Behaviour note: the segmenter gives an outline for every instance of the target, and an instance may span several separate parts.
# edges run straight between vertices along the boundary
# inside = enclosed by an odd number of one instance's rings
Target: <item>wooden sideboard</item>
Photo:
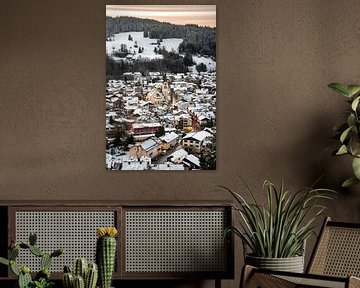
[[[225,203],[220,201],[152,202],[129,201],[125,202],[107,201],[10,201],[0,203],[0,226],[3,230],[0,234],[0,256],[6,256],[8,247],[12,240],[26,241],[30,231],[36,231],[38,235],[38,246],[47,251],[59,248],[64,248],[66,253],[55,260],[51,267],[54,279],[60,279],[63,266],[72,264],[77,257],[86,257],[90,260],[95,260],[96,228],[102,226],[115,226],[119,229],[117,258],[114,276],[115,281],[138,280],[215,279],[217,287],[220,287],[220,279],[234,279],[234,240],[232,236],[224,239],[223,234],[224,229],[232,224],[233,214],[230,203]],[[18,259],[29,265],[32,271],[37,270],[38,260],[34,256],[25,253],[20,255]],[[10,270],[4,265],[0,265],[0,279],[3,283],[15,278]]]

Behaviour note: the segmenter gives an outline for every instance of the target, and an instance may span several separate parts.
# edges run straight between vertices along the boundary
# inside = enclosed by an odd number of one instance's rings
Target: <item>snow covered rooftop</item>
[[[148,157],[142,157],[139,159],[136,157],[131,157],[125,160],[125,158],[122,163],[122,169],[120,170],[148,170],[151,164],[151,159]]]
[[[181,164],[175,164],[168,162],[167,162],[163,164],[153,165],[152,164],[151,170],[165,170],[178,171],[183,170],[185,169],[183,165]]]
[[[196,140],[200,142],[201,142],[207,137],[213,136],[208,132],[206,131],[201,131],[199,132],[195,132],[189,133],[182,139],[189,139],[191,138]]]
[[[141,143],[141,147],[146,151],[148,151],[152,149],[158,145],[158,143],[154,140],[150,138],[151,139],[148,139]]]
[[[171,133],[166,133],[164,136],[160,137],[161,140],[167,143],[169,143],[175,140],[179,137],[175,132],[169,132]]]
[[[135,123],[131,126],[134,128],[139,128],[154,127],[160,127],[161,125],[160,123],[156,122],[154,123]]]
[[[109,117],[110,117],[113,116],[111,117],[117,116],[117,113],[115,112],[106,112],[106,116]]]
[[[191,154],[187,155],[185,158],[188,162],[192,163],[197,166],[200,167],[200,159],[197,157]]]
[[[188,152],[183,149],[180,149],[176,151],[169,156],[168,159],[170,159],[172,162],[177,163],[181,162],[183,158],[187,156],[188,154]]]
[[[135,114],[139,115],[142,115],[143,114],[143,110],[140,108],[138,108],[133,111],[133,115],[137,115]]]

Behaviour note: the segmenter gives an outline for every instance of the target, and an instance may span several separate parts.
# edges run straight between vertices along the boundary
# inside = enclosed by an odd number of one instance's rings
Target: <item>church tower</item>
[[[170,102],[171,100],[170,96],[170,92],[169,85],[167,81],[163,82],[162,88],[162,92],[166,100],[166,101]]]

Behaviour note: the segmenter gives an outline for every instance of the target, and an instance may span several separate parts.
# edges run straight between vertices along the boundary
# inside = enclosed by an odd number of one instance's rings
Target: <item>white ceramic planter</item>
[[[304,256],[298,256],[286,258],[269,258],[255,257],[250,255],[246,255],[245,259],[245,263],[252,266],[264,269],[266,269],[278,271],[282,271],[302,273],[304,272]]]

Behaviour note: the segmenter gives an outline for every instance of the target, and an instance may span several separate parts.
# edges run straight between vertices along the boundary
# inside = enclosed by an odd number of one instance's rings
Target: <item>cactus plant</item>
[[[9,264],[12,271],[16,276],[20,276],[19,275],[21,271],[20,268],[19,268],[14,260],[10,260]]]
[[[88,263],[87,259],[83,258],[78,258],[75,262],[74,268],[74,272],[75,276],[81,276],[84,280],[85,278],[86,272],[88,267]]]
[[[96,255],[96,259],[99,270],[99,283],[101,288],[110,288],[112,279],[112,276],[114,269],[116,254],[116,237],[118,232],[115,227],[102,227],[97,229],[97,234],[99,238],[97,240]]]
[[[85,288],[95,288],[96,286],[97,281],[98,277],[98,267],[96,263],[89,263],[87,273],[86,271],[85,284]]]
[[[30,270],[27,266],[23,266],[21,269],[21,270],[18,277],[18,284],[19,288],[28,288],[32,282],[32,279],[30,274]]]
[[[45,268],[49,269],[51,264],[52,258],[52,256],[50,254],[46,253],[44,253],[41,258],[41,264],[40,262],[41,268],[41,269],[45,269]]]
[[[83,277],[79,275],[77,275],[74,277],[73,286],[75,288],[85,288],[85,285]]]
[[[23,242],[17,243],[13,241],[10,246],[8,253],[8,259],[0,257],[0,263],[9,266],[12,271],[18,278],[18,288],[27,288],[31,287],[40,288],[46,288],[51,287],[53,283],[50,280],[50,273],[49,269],[51,264],[52,258],[60,256],[64,252],[63,249],[58,249],[51,253],[52,254],[45,253],[39,248],[36,246],[37,236],[35,233],[30,233],[29,240],[29,244]],[[16,262],[20,249],[28,250],[29,252],[38,257],[41,257],[41,270],[36,274],[34,282],[32,279],[30,274],[30,270],[28,266],[19,267]]]
[[[33,245],[29,246],[29,248],[28,248],[31,253],[36,256],[39,257],[43,256],[44,253],[36,246],[31,246]]]
[[[98,275],[98,269],[96,263],[91,263],[93,262],[88,263],[87,259],[83,258],[78,258],[74,264],[74,271],[72,274],[70,267],[64,265],[63,282],[63,287],[66,288],[95,288],[97,283]]]
[[[16,246],[15,247],[10,249],[8,252],[8,256],[9,260],[11,260],[15,261],[19,254],[19,248],[20,247]]]
[[[45,268],[41,270],[35,275],[35,280],[40,280],[42,279],[49,280],[50,278],[51,273],[50,272],[48,268]]]
[[[29,243],[31,246],[35,246],[37,242],[37,234],[33,232],[31,232],[29,236]]]
[[[73,288],[74,278],[73,274],[68,272],[66,273],[64,273],[62,277],[63,287],[66,288]]]
[[[8,266],[10,263],[11,262],[7,259],[3,258],[0,257],[0,263]]]

